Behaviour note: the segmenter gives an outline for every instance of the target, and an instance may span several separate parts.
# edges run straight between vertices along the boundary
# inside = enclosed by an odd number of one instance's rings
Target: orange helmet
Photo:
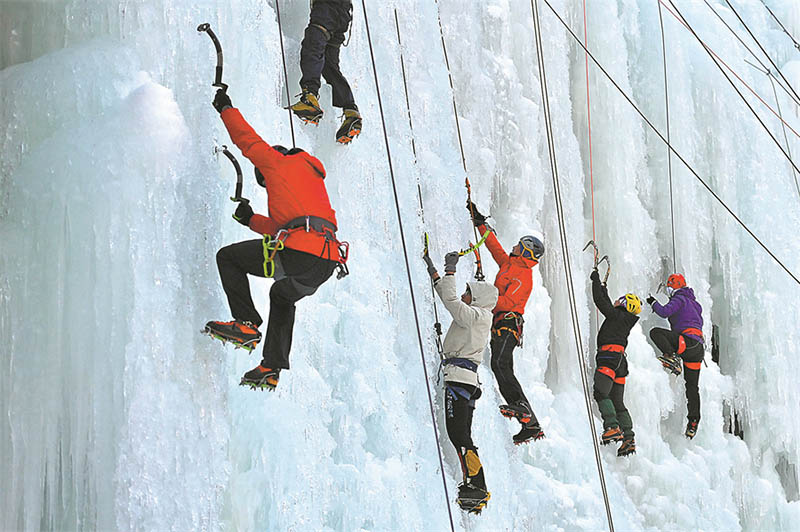
[[[669,276],[666,284],[668,288],[672,288],[673,290],[677,290],[686,286],[686,282],[684,277],[680,274],[673,274]]]

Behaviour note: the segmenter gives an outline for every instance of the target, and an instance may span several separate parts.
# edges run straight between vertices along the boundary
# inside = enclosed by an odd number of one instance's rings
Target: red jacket
[[[492,313],[505,312],[513,312],[523,314],[532,289],[532,269],[539,262],[519,256],[511,256],[505,252],[495,235],[492,231],[487,238],[486,245],[495,261],[500,268],[494,283],[499,293],[498,301]],[[483,235],[487,230],[486,225],[480,225],[479,230]]]
[[[275,150],[260,137],[244,119],[238,109],[230,108],[221,112],[221,117],[234,143],[242,152],[263,174],[268,197],[268,216],[253,214],[248,227],[257,233],[275,235],[279,229],[293,219],[306,216],[315,216],[336,224],[335,212],[331,207],[324,181],[325,169],[318,159],[305,152],[289,155],[284,155]],[[316,231],[292,230],[284,242],[286,247],[337,261],[340,255],[335,245],[327,246],[323,235]]]

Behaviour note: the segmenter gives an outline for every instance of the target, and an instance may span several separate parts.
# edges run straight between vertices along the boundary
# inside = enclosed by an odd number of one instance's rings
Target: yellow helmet
[[[642,303],[638,296],[632,293],[628,293],[618,299],[616,303],[619,306],[624,306],[628,312],[637,315],[641,312]]]

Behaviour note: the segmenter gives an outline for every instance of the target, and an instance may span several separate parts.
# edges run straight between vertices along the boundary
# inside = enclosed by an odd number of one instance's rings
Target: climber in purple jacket
[[[690,439],[695,436],[700,418],[700,401],[698,388],[699,374],[704,355],[702,307],[696,300],[692,289],[687,286],[684,277],[678,273],[668,277],[667,288],[671,300],[665,305],[661,305],[652,295],[647,298],[647,303],[652,305],[652,310],[658,315],[669,320],[671,329],[653,328],[649,336],[662,353],[658,358],[666,368],[676,375],[681,374],[681,361],[684,368],[684,375],[688,414],[688,422],[685,434]]]

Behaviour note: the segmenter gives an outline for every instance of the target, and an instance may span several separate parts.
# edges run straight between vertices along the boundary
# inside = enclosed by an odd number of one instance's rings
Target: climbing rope
[[[668,85],[667,63],[665,35],[661,5],[661,3],[657,0],[658,4],[662,46],[664,81],[665,105],[666,124],[667,146],[671,143],[670,128],[669,94]],[[670,212],[671,226],[672,246],[673,272],[677,272],[677,260],[675,238],[674,206],[673,191],[672,167],[671,160],[672,154],[668,147],[667,151],[668,159],[669,192],[670,200]],[[588,48],[588,40],[586,43]]]
[[[660,139],[669,146],[670,150],[718,202],[736,221],[796,283],[800,284],[800,279],[770,250],[717,194],[699,174],[673,146],[636,104],[631,97],[627,94],[581,41],[575,33],[547,0],[543,0],[554,15],[579,46],[587,52],[592,61],[633,108]]]
[[[417,157],[415,145],[415,138],[407,82],[403,51],[401,39],[397,9],[395,8],[394,13],[398,46],[400,53],[401,70],[403,81],[411,139],[411,143],[415,166],[417,163]],[[431,295],[433,304],[435,322],[433,327],[436,334],[436,345],[440,360],[443,360],[442,329],[438,314],[433,280],[431,277],[430,282]],[[423,202],[420,181],[418,176],[417,182],[418,198],[423,227],[426,226]],[[426,247],[427,245],[427,235],[426,237]]]
[[[795,48],[800,52],[800,43],[789,33],[785,27],[763,0],[762,3],[772,17],[778,24],[784,33],[791,39],[793,43]]]
[[[766,71],[767,75],[772,76],[770,68],[764,64],[758,56],[747,44],[707,0],[703,0],[709,9],[750,54],[759,64],[762,71]],[[786,94],[790,98],[798,105],[800,105],[800,101],[792,94],[794,91],[791,92],[779,82],[779,85]]]
[[[430,410],[431,418],[443,485],[451,532],[454,532],[454,523],[449,498],[443,458],[438,439],[438,431],[433,401],[424,350],[410,267],[400,208],[388,138],[385,117],[380,90],[366,7],[365,0],[362,0],[362,6],[377,96],[381,118],[384,140],[392,185],[397,217],[406,269],[420,352]]]
[[[610,532],[614,532],[614,527],[597,436],[592,411],[587,375],[586,363],[583,356],[584,350],[577,309],[567,242],[565,219],[561,197],[553,133],[551,120],[542,42],[538,6],[538,0],[531,0],[531,7],[535,34],[538,66],[545,124],[547,131],[547,138],[557,212],[562,253],[565,266],[565,271],[573,330],[576,342],[577,352],[584,395],[596,461],[607,517]]]
[[[451,90],[453,109],[463,168],[465,173],[468,173],[460,128],[460,124],[457,109],[454,84],[448,58],[444,33],[439,7],[438,0],[435,0],[437,7],[437,18],[440,31],[441,42]],[[476,259],[476,269],[475,278],[479,281],[483,281],[484,277],[482,269],[482,265],[479,251],[476,249],[475,253]],[[471,206],[471,187],[468,176],[465,180],[468,196],[468,200]],[[473,231],[476,242],[481,238],[476,227],[473,222]],[[474,222],[474,213],[470,207],[472,221]]]
[[[289,121],[293,148],[297,147],[296,146],[292,112],[290,107],[291,105],[289,89],[287,68],[284,47],[282,26],[279,6],[280,0],[275,0],[277,20],[279,29],[279,33],[284,75],[286,95],[287,97],[287,108],[289,115]]]
[[[738,12],[732,5],[729,0],[725,0],[726,3],[750,36],[786,85],[786,87],[792,94],[796,103],[800,102],[800,97],[783,74],[780,68],[776,65],[759,40],[750,29]]]
[[[675,5],[671,4],[675,12],[673,12],[662,0],[658,0],[664,7],[666,11],[673,15],[680,23],[684,25],[700,44],[709,55],[714,63],[720,71],[764,129],[782,153],[786,156],[790,163],[796,170],[800,171],[800,169],[794,162],[752,106],[744,96],[722,67],[723,65],[752,93],[777,117],[796,135],[800,138],[800,134],[781,118],[779,114],[757,93],[729,66],[701,39]]]

